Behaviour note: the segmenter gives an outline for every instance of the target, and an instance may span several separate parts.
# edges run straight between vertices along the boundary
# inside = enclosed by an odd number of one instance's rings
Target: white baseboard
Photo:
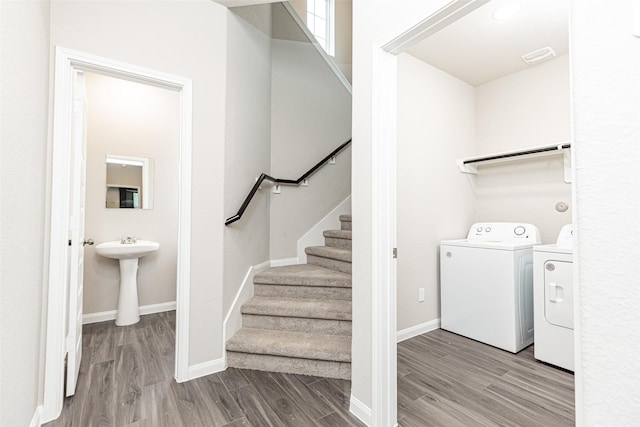
[[[351,214],[351,196],[349,196],[337,206],[302,236],[297,242],[297,263],[302,264],[306,263],[307,259],[305,251],[305,247],[316,246],[320,246],[324,245],[323,231],[330,230],[340,229],[340,225],[339,216],[343,214]]]
[[[86,324],[96,323],[105,321],[116,320],[117,310],[111,310],[102,312],[83,314],[83,325]],[[140,306],[140,315],[146,315],[156,313],[176,310],[176,301]]]
[[[254,295],[253,279],[254,275],[263,271],[271,266],[271,261],[266,261],[262,263],[251,267],[247,271],[243,280],[225,317],[223,324],[223,344],[222,348],[226,350],[226,340],[241,328],[241,306]],[[224,353],[226,356],[226,351]]]
[[[352,394],[350,397],[350,404],[349,411],[367,426],[372,426],[372,413],[371,409],[356,398]]]
[[[41,421],[41,417],[43,410],[43,406],[39,405],[36,409],[31,421],[29,425],[29,427],[40,427],[42,423]]]
[[[416,325],[409,328],[404,329],[397,332],[397,342],[401,342],[405,340],[409,339],[427,332],[440,328],[440,317],[431,321]]]
[[[204,362],[194,365],[189,366],[188,371],[188,380],[192,380],[198,378],[216,373],[222,371],[226,369],[226,358],[222,358],[216,359],[210,361]]]
[[[290,258],[271,260],[270,262],[270,266],[273,267],[285,266],[298,264],[298,259],[299,258],[295,257],[294,258]]]

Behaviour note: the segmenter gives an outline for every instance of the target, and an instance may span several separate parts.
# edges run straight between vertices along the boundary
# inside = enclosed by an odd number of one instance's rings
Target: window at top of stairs
[[[329,55],[335,56],[335,0],[307,0],[307,25],[309,29],[315,36],[318,42]]]

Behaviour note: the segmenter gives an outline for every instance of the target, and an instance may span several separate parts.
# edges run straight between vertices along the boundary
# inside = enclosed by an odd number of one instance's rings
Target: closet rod
[[[548,152],[553,151],[566,149],[571,148],[571,143],[565,143],[563,144],[557,145],[525,150],[493,155],[462,160],[463,165],[469,164],[488,161],[504,159],[514,157]]]

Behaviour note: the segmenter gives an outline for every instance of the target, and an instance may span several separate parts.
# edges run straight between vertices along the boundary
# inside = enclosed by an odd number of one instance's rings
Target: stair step
[[[242,327],[259,329],[280,330],[318,334],[351,336],[352,330],[352,326],[351,321],[347,320],[315,319],[308,318],[286,317],[262,315],[243,314],[242,319]]]
[[[350,301],[352,293],[350,287],[307,286],[296,285],[254,284],[254,296],[278,298],[300,298],[323,299]]]
[[[340,362],[351,362],[351,338],[346,336],[315,334],[296,332],[246,328],[241,328],[232,338],[227,341],[227,350],[232,352],[279,356],[294,358]]]
[[[335,238],[352,240],[352,231],[350,230],[326,230],[322,233],[324,237],[331,237]]]
[[[254,284],[267,284],[297,286],[330,287],[351,288],[351,277],[350,275],[317,265],[303,264],[294,265],[270,268],[254,276]]]
[[[255,296],[246,303],[242,305],[241,310],[242,314],[266,315],[288,317],[319,319],[346,320],[351,320],[351,301],[310,299],[293,299],[285,298],[255,297]]]
[[[310,264],[317,265],[341,272],[351,274],[351,258],[352,254],[351,250],[339,248],[323,246],[318,246],[314,247],[307,247],[305,251],[307,255],[307,262]]]
[[[341,223],[341,229],[344,230],[352,230],[352,217],[349,213],[349,215],[341,215],[340,214],[339,219]]]
[[[227,366],[235,368],[302,375],[350,380],[351,363],[343,362],[335,362],[329,361],[304,359],[270,355],[230,352],[227,352]]]
[[[312,246],[305,249],[306,254],[309,255],[319,256],[324,258],[351,263],[352,257],[352,251],[344,249],[324,246]]]
[[[324,237],[326,246],[342,248],[351,250],[352,246],[352,234],[351,230],[328,230],[323,232]]]

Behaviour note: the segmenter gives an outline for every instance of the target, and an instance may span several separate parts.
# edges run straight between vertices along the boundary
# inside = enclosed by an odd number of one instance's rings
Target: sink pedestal
[[[140,314],[138,302],[137,277],[138,262],[138,258],[130,259],[119,259],[120,273],[120,282],[117,311],[115,323],[118,326],[123,326],[135,324],[140,321]]]
[[[129,237],[120,241],[115,241],[102,243],[96,246],[96,252],[100,255],[109,258],[119,260],[120,274],[120,282],[117,311],[115,324],[118,326],[124,326],[137,323],[140,319],[140,312],[138,304],[137,276],[138,264],[139,258],[150,254],[159,250],[159,243],[151,241],[139,240]]]

